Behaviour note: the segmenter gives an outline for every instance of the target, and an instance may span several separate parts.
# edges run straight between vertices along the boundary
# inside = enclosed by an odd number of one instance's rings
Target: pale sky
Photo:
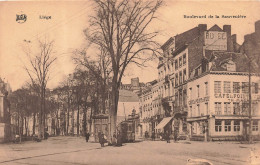
[[[0,2],[0,77],[9,82],[13,90],[20,88],[29,77],[22,68],[23,64],[27,62],[22,49],[26,43],[22,40],[30,40],[32,48],[36,44],[37,38],[41,38],[45,37],[51,40],[55,40],[56,53],[58,60],[52,72],[52,78],[49,82],[48,87],[52,88],[56,87],[63,78],[68,74],[72,72],[75,67],[71,58],[71,52],[78,48],[84,47],[84,38],[83,31],[88,25],[87,20],[92,8],[90,1],[78,1],[74,2],[70,1],[42,2],[30,2]],[[157,41],[162,44],[168,40],[172,36],[174,36],[201,24],[208,24],[208,28],[216,24],[221,27],[226,24],[232,26],[232,34],[237,34],[238,43],[242,44],[244,35],[254,32],[255,29],[254,24],[260,17],[259,13],[260,9],[260,2],[207,2],[191,1],[193,2],[173,1],[168,0],[158,13],[159,20],[154,21],[150,29],[163,31]],[[157,60],[148,63],[149,67],[141,69],[133,65],[129,66],[123,81],[125,83],[130,83],[130,79],[138,76],[141,82],[146,82],[151,81],[157,78]],[[247,18],[220,18],[192,19],[184,18],[183,15],[213,15],[215,18],[215,15],[243,15]],[[16,22],[16,14],[22,13],[27,14],[27,21],[21,24]],[[39,19],[39,15],[51,16],[50,20]]]

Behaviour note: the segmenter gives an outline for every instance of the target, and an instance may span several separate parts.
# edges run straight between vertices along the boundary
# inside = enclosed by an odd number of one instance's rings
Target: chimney
[[[232,38],[233,48],[236,53],[238,51],[236,46],[237,42],[237,36],[238,35],[234,34],[230,37]]]
[[[260,38],[260,20],[257,20],[259,21],[255,22],[255,32],[257,37],[255,38]]]
[[[223,27],[223,31],[227,33],[227,51],[232,52],[234,51],[232,40],[231,35],[231,25],[224,25]]]
[[[135,77],[137,78],[131,78],[131,85],[134,87],[138,87],[139,85],[139,77]]]
[[[199,30],[199,34],[204,34],[204,31],[208,30],[207,29],[207,24],[199,24],[198,26]]]

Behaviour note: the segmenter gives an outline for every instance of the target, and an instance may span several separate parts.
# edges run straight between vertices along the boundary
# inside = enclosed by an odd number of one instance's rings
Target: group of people
[[[121,131],[117,131],[117,134],[114,132],[112,140],[112,145],[118,146],[122,146],[122,136],[120,132]],[[107,139],[106,135],[102,132],[99,131],[98,134],[98,140],[102,148],[103,146],[104,148],[104,144],[108,142]],[[86,142],[90,141],[89,140],[90,134],[88,132],[85,134]]]
[[[163,132],[159,133],[160,140],[164,140],[163,139],[168,143],[170,143],[170,141],[171,131],[166,130],[164,133],[161,133]],[[178,139],[178,130],[176,129],[175,128],[173,132],[173,136],[175,143]],[[151,138],[152,141],[155,141],[156,136],[154,131],[152,131]],[[145,133],[145,138],[148,138],[149,136],[147,130]]]

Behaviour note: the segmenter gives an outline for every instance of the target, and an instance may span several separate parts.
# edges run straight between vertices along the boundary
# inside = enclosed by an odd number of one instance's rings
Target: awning
[[[165,117],[167,118],[163,118],[163,120],[154,128],[157,129],[162,129],[163,128],[171,121],[172,117]]]

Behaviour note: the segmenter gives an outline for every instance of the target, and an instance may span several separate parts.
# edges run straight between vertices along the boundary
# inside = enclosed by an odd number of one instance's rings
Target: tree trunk
[[[42,132],[43,130],[42,135],[43,133],[43,139],[45,139],[45,133],[46,123],[45,125],[46,119],[45,106],[45,88],[43,88],[43,127]]]
[[[116,82],[111,83],[113,84],[111,94],[112,103],[110,111],[111,126],[110,137],[113,137],[112,136],[115,131],[116,132],[117,115],[118,101],[119,93],[118,86]],[[111,138],[109,138],[111,139],[113,138]]]
[[[32,129],[33,133],[32,133],[34,136],[35,132],[35,128],[36,116],[36,112],[34,112],[33,115],[33,131]]]
[[[24,116],[22,114],[21,119],[21,123],[22,121],[21,126],[22,129],[21,130],[21,135],[24,135],[24,130],[23,132],[24,124]]]
[[[82,125],[83,131],[83,135],[85,136],[87,131],[86,126],[87,126],[86,122],[87,124],[87,117],[86,108],[86,104],[83,110],[83,127]]]
[[[69,95],[68,96],[68,103],[67,114],[66,127],[66,135],[68,135],[69,131],[68,132],[69,128],[69,110],[70,106]]]
[[[79,113],[80,109],[79,104],[78,102],[78,106],[77,117],[77,136],[79,136]]]
[[[25,115],[24,120],[24,124],[25,132],[25,136],[28,136],[28,123]]]
[[[92,122],[93,110],[93,106],[94,108],[93,104],[91,107],[90,120],[89,118],[90,124],[89,122],[90,125],[89,130],[90,128],[89,132],[93,131],[92,130],[91,128],[92,126]]]
[[[59,118],[58,114],[59,108],[59,104],[58,106],[58,110],[56,112],[56,124],[55,131],[56,133],[54,134],[58,135],[58,131],[59,132],[60,135],[60,131],[57,130],[59,129]]]
[[[72,124],[71,122],[72,128],[71,126],[72,130],[72,136],[74,136],[74,108],[72,108],[72,122],[71,120]]]

